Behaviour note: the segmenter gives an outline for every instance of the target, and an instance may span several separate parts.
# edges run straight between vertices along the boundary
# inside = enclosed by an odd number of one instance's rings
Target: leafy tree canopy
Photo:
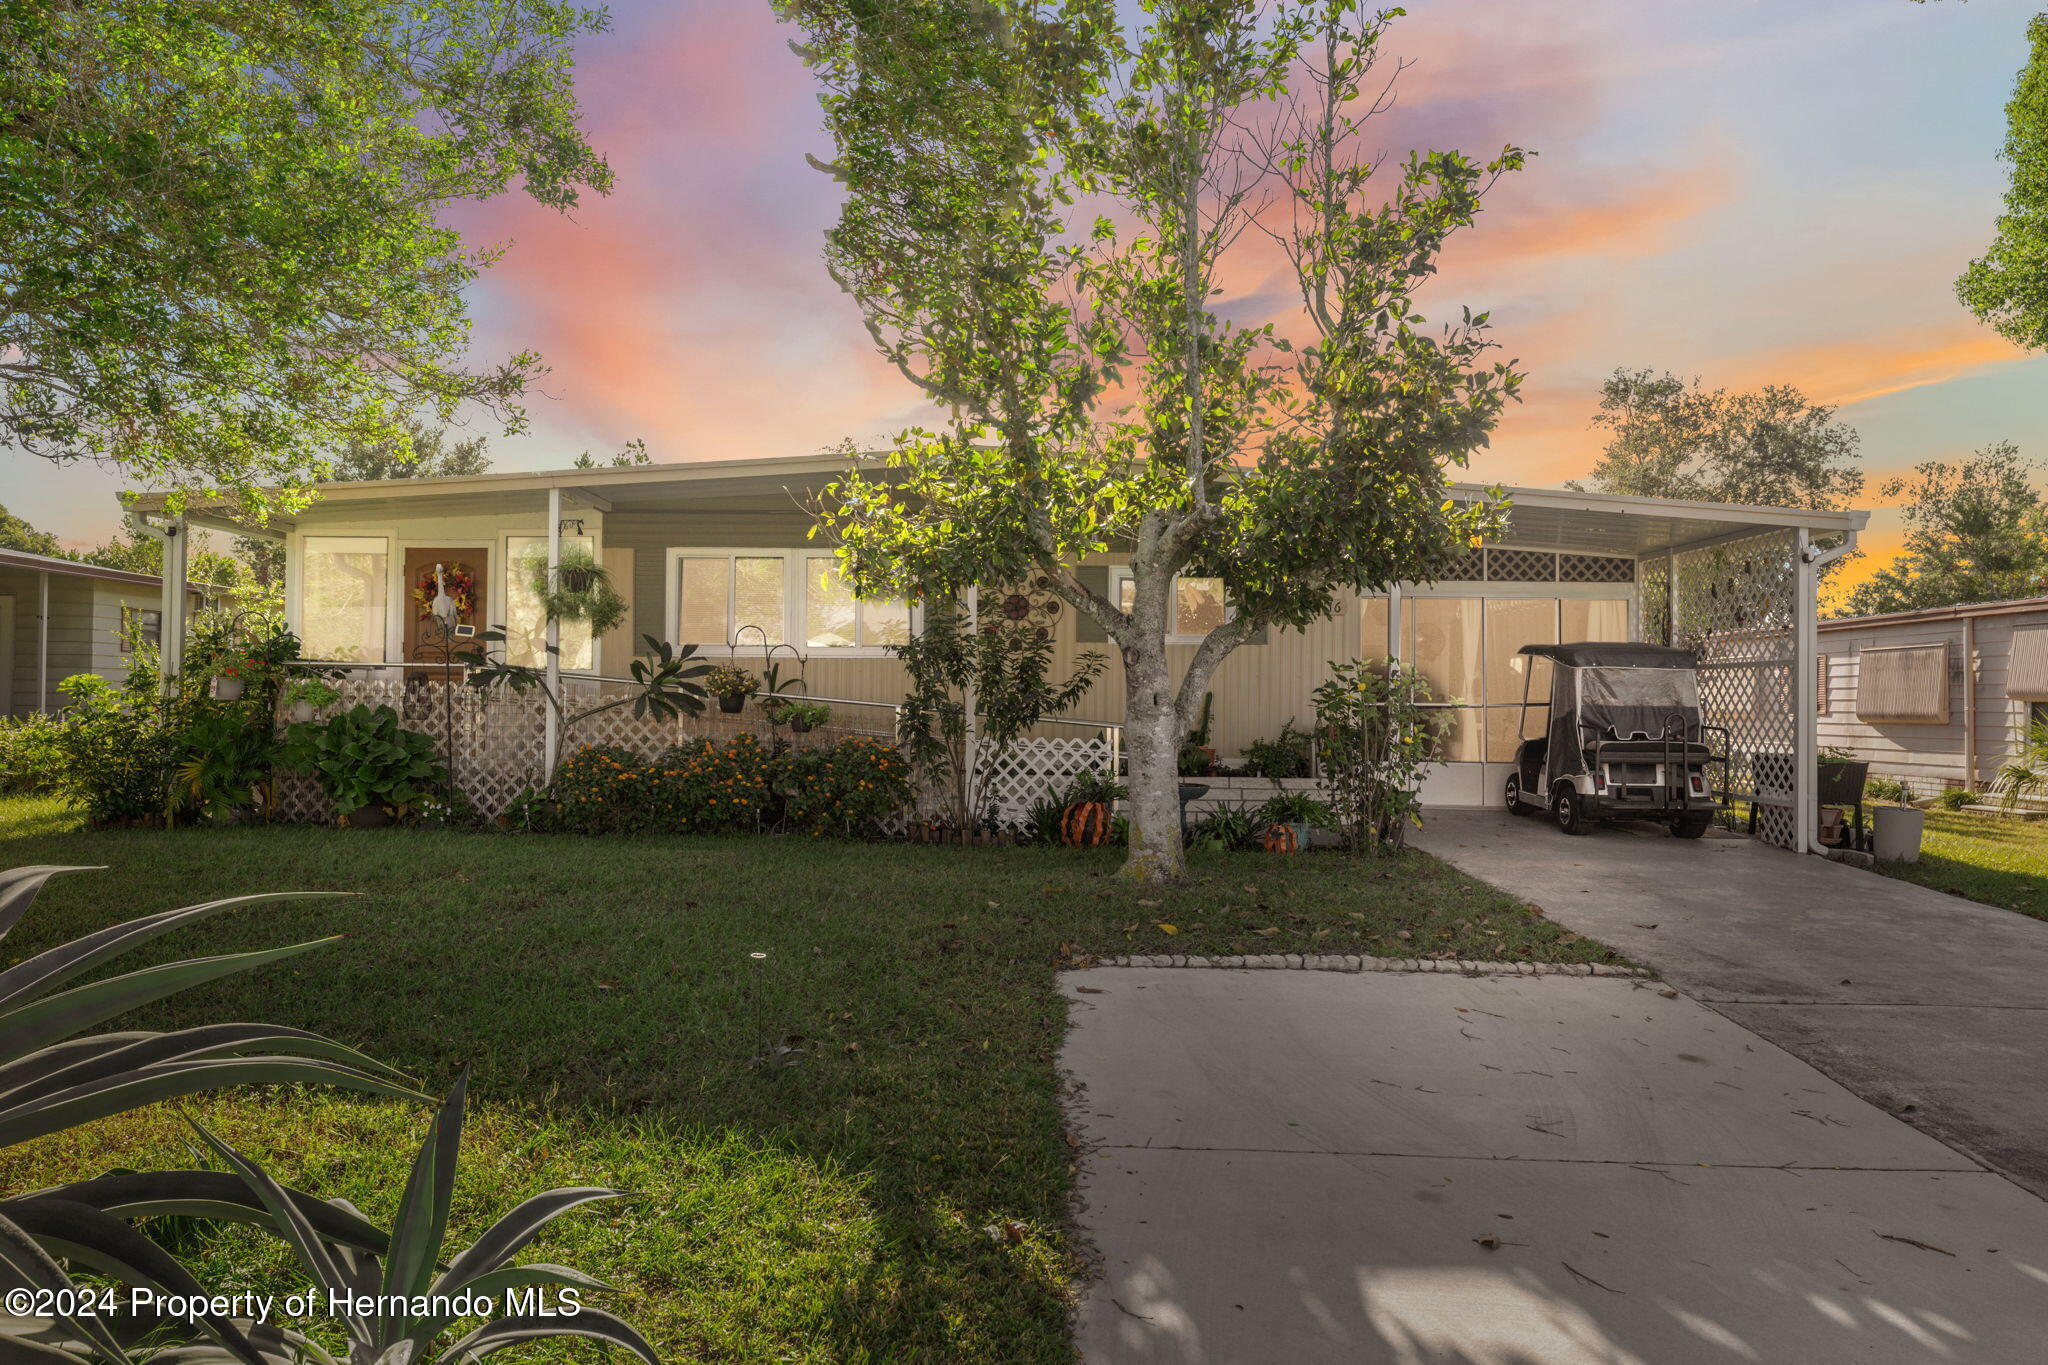
[[[2048,349],[2048,13],[2031,19],[2027,31],[2029,53],[2006,108],[2007,136],[2000,155],[2012,167],[2002,213],[1997,220],[1992,242],[1984,255],[1971,263],[1956,284],[1963,305],[2015,343],[2031,350]]]
[[[1796,386],[1776,385],[1745,393],[1705,390],[1698,379],[1686,380],[1672,374],[1618,369],[1605,383],[1593,425],[1608,432],[1608,442],[1589,480],[1595,491],[1745,505],[1830,509],[1843,507],[1863,488],[1856,429],[1834,417],[1834,408],[1809,402]]]
[[[481,474],[490,470],[486,439],[479,435],[452,441],[446,429],[414,418],[406,422],[402,440],[372,443],[358,440],[349,445],[324,476],[330,480],[362,481]]]
[[[219,488],[259,512],[262,482],[281,486],[291,507],[334,450],[399,442],[402,414],[425,407],[444,419],[467,400],[517,426],[517,397],[539,367],[531,353],[479,371],[464,366],[469,328],[461,291],[497,253],[471,249],[436,217],[442,206],[520,186],[539,203],[567,209],[583,188],[608,189],[611,173],[578,133],[569,54],[573,34],[602,26],[602,14],[554,0],[336,0],[314,4],[250,4],[240,0],[51,1],[0,7],[0,442],[51,459],[113,462],[140,482],[176,490]]]
[[[1841,604],[1839,615],[1864,615],[2024,597],[2048,592],[2048,501],[2033,477],[2040,466],[2022,457],[2014,444],[2002,441],[1961,460],[1928,462],[1915,467],[1911,476],[1889,479],[1879,491],[1886,500],[1902,499],[1906,529],[1902,552],[1887,566],[1849,592]]]
[[[0,504],[0,547],[49,556],[62,556],[64,552],[55,536],[38,529]]]
[[[1153,0],[1127,34],[1114,0],[898,0],[778,0],[803,25],[847,201],[826,245],[827,267],[860,307],[881,354],[949,416],[942,425],[903,432],[883,463],[842,483],[822,511],[858,591],[879,595],[1038,579],[1100,624],[1124,657],[1132,832],[1127,873],[1152,880],[1181,874],[1176,761],[1186,727],[1218,663],[1262,628],[1322,618],[1349,592],[1432,575],[1494,521],[1446,496],[1449,475],[1483,444],[1520,376],[1490,356],[1483,313],[1432,326],[1413,302],[1450,235],[1472,222],[1491,180],[1525,161],[1512,146],[1481,162],[1449,150],[1384,161],[1365,135],[1389,81],[1375,65],[1391,17],[1346,0]],[[1172,678],[1165,644],[1176,574],[1221,577],[1233,609]],[[1262,278],[1278,266],[1301,307],[1282,324],[1238,320],[1221,300],[1228,264],[1248,254]],[[1130,607],[1098,592],[1074,566],[1111,550],[1131,563]]]

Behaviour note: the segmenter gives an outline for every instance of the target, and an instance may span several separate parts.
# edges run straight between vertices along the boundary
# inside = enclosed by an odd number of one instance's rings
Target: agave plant
[[[162,1100],[240,1083],[323,1082],[392,1097],[424,1099],[400,1074],[356,1051],[307,1031],[264,1024],[212,1024],[164,1033],[133,1031],[83,1033],[131,1009],[199,984],[296,955],[332,940],[162,964],[80,985],[68,984],[103,964],[183,925],[234,907],[319,893],[270,893],[217,900],[118,924],[29,958],[0,973],[0,1147]],[[0,1200],[0,1288],[49,1287],[65,1275],[56,1257],[124,1281],[178,1293],[198,1292],[196,1281],[127,1219],[171,1212],[268,1224],[274,1216],[235,1176],[214,1171],[116,1175]],[[56,874],[93,868],[29,867],[0,872],[0,940],[19,923],[43,885]],[[375,1253],[383,1248],[382,1234],[358,1216],[325,1207],[315,1216],[328,1238]],[[241,1359],[255,1359],[246,1341],[221,1321],[206,1322]],[[22,1339],[0,1319],[0,1342],[12,1346]],[[297,1195],[294,1206],[318,1204],[309,1196]]]
[[[598,1186],[555,1189],[529,1198],[499,1219],[465,1250],[443,1256],[464,1117],[467,1073],[448,1094],[411,1168],[384,1254],[336,1243],[299,1197],[281,1187],[260,1166],[200,1127],[199,1136],[247,1184],[328,1303],[381,1310],[338,1314],[347,1337],[348,1365],[459,1365],[531,1339],[576,1336],[623,1347],[653,1365],[660,1365],[652,1347],[634,1327],[607,1311],[581,1303],[574,1312],[500,1311],[451,1342],[442,1343],[459,1319],[464,1296],[506,1306],[507,1296],[549,1288],[604,1293],[610,1286],[569,1267],[545,1263],[509,1264],[551,1220],[582,1204],[619,1197],[623,1192]],[[335,1365],[338,1357],[296,1333],[252,1334],[248,1337],[267,1365]],[[354,1207],[339,1199],[329,1204],[352,1222],[361,1216]],[[172,1361],[200,1359],[173,1354]]]

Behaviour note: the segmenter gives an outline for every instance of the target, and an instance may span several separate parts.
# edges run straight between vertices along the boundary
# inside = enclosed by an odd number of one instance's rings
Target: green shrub
[[[1262,827],[1284,824],[1298,824],[1334,827],[1335,818],[1330,806],[1304,792],[1285,792],[1270,798],[1254,814],[1255,821]]]
[[[65,678],[58,689],[72,700],[56,739],[63,758],[56,789],[80,805],[91,822],[100,824],[163,819],[178,803],[172,792],[174,770],[181,754],[177,729],[166,721],[165,709],[178,704],[162,702],[150,691],[119,689],[93,674]]]
[[[447,780],[447,770],[435,754],[433,737],[404,729],[392,707],[359,705],[323,721],[290,725],[282,760],[286,766],[312,774],[343,817],[374,804],[401,812],[420,796]]]
[[[64,763],[62,741],[63,722],[51,715],[37,713],[15,718],[0,718],[0,792],[25,792],[57,789],[60,782]]]
[[[1942,791],[1933,798],[1933,806],[1944,811],[1956,811],[1967,805],[1976,803],[1979,798],[1976,794],[1964,788],[1950,788]]]
[[[1226,808],[1215,811],[1190,828],[1188,840],[1190,847],[1232,852],[1247,851],[1257,847],[1262,828],[1259,822],[1242,810]]]
[[[782,798],[782,824],[789,831],[818,837],[829,834],[845,837],[872,832],[882,820],[911,801],[909,764],[895,746],[855,735],[828,747],[799,750],[783,755],[776,768],[775,785]]]
[[[1905,799],[1907,790],[1902,782],[1892,779],[1873,777],[1866,780],[1865,793],[1869,799],[1898,802]]]
[[[1290,720],[1273,740],[1254,741],[1246,746],[1243,755],[1243,768],[1252,775],[1273,779],[1282,779],[1309,776],[1310,768],[1310,735],[1298,730]]]

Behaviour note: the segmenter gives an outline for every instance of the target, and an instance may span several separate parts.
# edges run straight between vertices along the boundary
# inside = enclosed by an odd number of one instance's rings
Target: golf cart
[[[1509,812],[1527,815],[1546,809],[1566,834],[1585,834],[1601,819],[1637,819],[1663,822],[1677,838],[1698,838],[1705,832],[1726,793],[1728,733],[1723,727],[1702,724],[1696,679],[1697,655],[1689,650],[1647,644],[1579,643],[1523,646],[1520,655],[1551,660],[1551,694],[1547,701],[1529,697],[1534,662],[1523,664],[1522,734],[1527,735],[1530,707],[1547,709],[1546,734],[1522,740],[1504,791]],[[1720,764],[1723,779],[1717,788],[1708,771],[1712,764]],[[1718,735],[1720,754],[1708,742]]]

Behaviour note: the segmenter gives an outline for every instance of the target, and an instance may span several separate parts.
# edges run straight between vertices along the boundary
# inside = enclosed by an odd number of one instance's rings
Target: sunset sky
[[[1492,309],[1504,350],[1527,368],[1526,402],[1510,414],[1473,473],[1508,483],[1553,484],[1588,471],[1599,444],[1586,427],[1601,379],[1618,366],[1669,369],[1726,387],[1795,383],[1859,428],[1871,479],[2006,438],[2048,457],[2048,359],[2023,357],[1956,304],[1951,281],[1986,243],[2002,187],[2002,106],[2024,54],[2024,26],[2042,0],[1917,4],[1903,0],[1416,0],[1391,34],[1391,52],[1414,61],[1378,141],[1389,151],[1449,146],[1482,156],[1512,140],[1539,153],[1529,169],[1500,188],[1426,297],[1443,317],[1461,303]],[[921,413],[910,387],[872,356],[864,329],[819,265],[820,234],[835,212],[835,186],[803,158],[827,152],[809,79],[763,0],[644,0],[614,4],[612,29],[581,44],[577,76],[591,140],[616,169],[617,191],[564,218],[512,197],[463,210],[458,223],[473,240],[510,242],[510,252],[473,292],[480,354],[536,348],[553,370],[532,402],[533,431],[493,446],[500,467],[555,467],[640,437],[661,462],[806,453],[848,437],[874,443]],[[73,545],[91,544],[114,528],[116,476],[13,456],[2,503]],[[1232,315],[1280,316],[1285,291],[1255,264],[1242,272]],[[1894,517],[1881,512],[1874,546],[1882,558]]]

